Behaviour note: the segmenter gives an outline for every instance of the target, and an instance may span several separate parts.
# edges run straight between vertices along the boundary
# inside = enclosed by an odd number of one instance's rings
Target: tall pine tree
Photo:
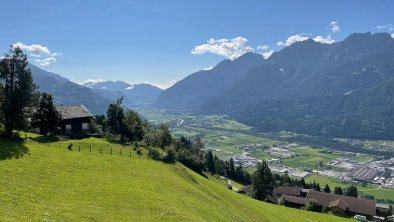
[[[53,103],[53,99],[51,94],[46,93],[42,93],[39,99],[38,106],[36,111],[33,115],[32,122],[32,126],[40,129],[40,133],[44,135],[48,134],[48,133],[52,135],[56,133],[61,119],[60,113],[57,111]]]
[[[260,200],[266,200],[267,196],[268,195],[272,194],[274,187],[274,183],[272,174],[266,162],[264,160],[260,165],[259,163],[257,170],[254,175],[252,185],[251,194],[253,198]]]
[[[0,81],[3,85],[4,91],[3,95],[4,95],[1,106],[5,128],[5,135],[8,137],[12,137],[12,133],[14,129],[26,129],[28,121],[27,120],[31,112],[32,100],[36,86],[33,83],[32,75],[30,70],[25,67],[28,65],[27,57],[19,47],[11,46],[9,53],[6,53],[0,63]]]

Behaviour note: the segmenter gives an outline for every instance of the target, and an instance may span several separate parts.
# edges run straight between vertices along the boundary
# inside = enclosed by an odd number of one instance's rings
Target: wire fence
[[[76,143],[54,142],[49,142],[47,143],[40,143],[40,144],[49,148],[60,149],[65,149],[76,152],[86,152],[103,154],[114,155],[123,156],[127,156],[131,158],[133,155],[137,155],[135,151],[132,147],[128,146],[114,145],[96,144],[88,143]]]

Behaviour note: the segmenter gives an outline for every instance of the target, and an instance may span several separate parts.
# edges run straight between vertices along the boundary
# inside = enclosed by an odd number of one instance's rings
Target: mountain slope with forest
[[[193,95],[184,99],[184,95],[190,95],[190,87],[177,88],[177,96],[171,97],[171,102],[166,102],[168,98],[161,102],[162,95],[168,94],[176,88],[170,88],[161,94],[158,103],[162,104],[162,108],[172,108],[177,107],[170,103],[193,104],[192,110],[204,114],[226,114],[242,122],[264,131],[287,131],[333,137],[376,138],[384,139],[394,138],[394,107],[392,103],[393,98],[391,81],[394,76],[394,39],[387,33],[373,33],[353,33],[342,41],[331,44],[322,44],[311,39],[295,43],[275,53],[257,66],[250,66],[244,69],[245,73],[236,75],[240,78],[234,79],[231,84],[220,91],[213,90],[208,87],[193,88]],[[217,70],[213,85],[226,81],[228,70]],[[192,75],[179,82],[187,81],[191,85],[201,85],[202,80],[194,80]],[[239,57],[245,60],[249,57]]]
[[[264,60],[262,55],[251,53],[247,53],[233,61],[229,60],[225,60],[221,62],[213,68],[209,70],[202,70],[192,74],[175,84],[171,87],[160,94],[155,104],[156,107],[179,111],[183,110],[190,111],[197,111],[201,105],[218,95],[226,91],[234,83],[243,77],[247,70],[253,67],[263,64]]]
[[[48,72],[33,65],[29,64],[28,67],[31,70],[34,83],[38,86],[38,91],[51,93],[53,96],[56,104],[69,105],[77,105],[82,104],[86,107],[94,114],[103,114],[107,111],[108,106],[113,100],[103,96],[93,90],[73,82],[59,75],[54,73]]]

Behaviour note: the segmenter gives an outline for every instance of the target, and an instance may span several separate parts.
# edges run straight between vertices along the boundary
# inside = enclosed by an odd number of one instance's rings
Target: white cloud
[[[90,87],[95,84],[100,82],[104,82],[104,80],[103,80],[99,78],[97,79],[88,79],[82,82],[81,82],[77,84],[84,85],[86,84],[87,87]]]
[[[392,24],[388,24],[384,25],[378,25],[376,28],[379,30],[381,30],[394,31],[394,25]]]
[[[329,29],[334,33],[340,32],[340,29],[338,21],[333,21],[330,23],[330,27]]]
[[[47,57],[49,58],[41,59],[35,59],[34,61],[38,64],[44,67],[46,67],[56,62],[56,58],[54,57]]]
[[[289,37],[288,38],[285,43],[281,41],[277,43],[278,46],[282,46],[285,47],[289,46],[294,43],[299,42],[305,41],[311,38],[308,37],[303,35],[305,34],[302,33],[300,34],[293,35]],[[331,44],[335,42],[334,38],[333,40],[331,36],[332,35],[329,35],[325,37],[323,36],[317,36],[311,39],[317,42],[325,44]]]
[[[331,36],[329,35],[325,37],[321,36],[317,36],[314,38],[312,39],[316,42],[318,42],[326,44],[331,44],[335,42],[335,40],[331,38]]]
[[[262,53],[263,57],[266,59],[267,59],[272,55],[274,51],[272,50],[268,50],[270,51],[266,51]]]
[[[48,66],[56,62],[56,57],[62,54],[61,52],[57,52],[53,53],[48,49],[48,47],[42,45],[36,44],[27,45],[21,42],[19,42],[12,44],[13,48],[18,47],[22,50],[28,53],[30,57],[37,58],[33,61],[40,65],[44,67]],[[43,56],[43,59],[39,59],[42,58]]]
[[[305,41],[309,39],[309,37],[304,36],[304,34],[302,33],[300,34],[293,35],[287,38],[286,42],[281,42],[283,41],[277,42],[278,47],[279,46],[281,46],[285,47],[289,46],[294,43],[299,42]]]
[[[260,45],[256,48],[259,50],[263,50],[264,51],[269,49],[269,46],[265,44],[266,45]]]
[[[391,37],[394,39],[394,33],[390,35],[392,36]]]
[[[208,67],[201,70],[203,70],[208,71],[206,70],[211,70],[215,67],[213,66]]]
[[[247,39],[242,37],[237,37],[230,40],[228,39],[214,39],[212,38],[208,40],[206,44],[199,45],[194,48],[191,52],[191,54],[196,55],[202,55],[208,53],[210,53],[223,56],[233,60],[248,52],[252,52],[253,48],[249,46],[246,45]]]
[[[259,53],[266,59],[270,57],[274,51],[272,49],[271,51],[269,46],[265,44],[266,45],[260,45],[257,47],[257,51],[261,51]]]

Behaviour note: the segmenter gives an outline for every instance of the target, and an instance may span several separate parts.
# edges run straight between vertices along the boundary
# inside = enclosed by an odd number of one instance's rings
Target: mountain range
[[[323,44],[310,39],[292,44],[273,54],[267,60],[258,54],[248,53],[234,60],[225,60],[212,69],[197,72],[192,74],[161,93],[154,106],[171,110],[185,110],[205,114],[226,114],[261,131],[291,131],[301,133],[334,137],[377,138],[394,138],[394,39],[387,33],[353,33],[342,41],[331,44]]]
[[[110,81],[94,83],[92,82],[81,85],[73,82],[61,76],[61,75],[46,71],[29,63],[28,67],[32,73],[34,83],[38,86],[38,91],[51,93],[53,96],[56,104],[69,105],[83,104],[89,111],[95,115],[105,114],[108,108],[109,104],[124,96],[124,105],[129,107],[142,106],[146,106],[154,102],[162,89],[156,87],[149,84],[139,84],[131,85],[127,83],[119,81],[115,82]]]
[[[123,96],[124,100],[123,101],[125,105],[132,107],[145,107],[150,105],[155,102],[159,94],[163,91],[162,89],[152,85],[144,83],[138,84],[129,84],[125,82],[121,81],[104,81],[100,82],[87,82],[82,85],[92,89],[101,95],[111,100],[115,100]]]

